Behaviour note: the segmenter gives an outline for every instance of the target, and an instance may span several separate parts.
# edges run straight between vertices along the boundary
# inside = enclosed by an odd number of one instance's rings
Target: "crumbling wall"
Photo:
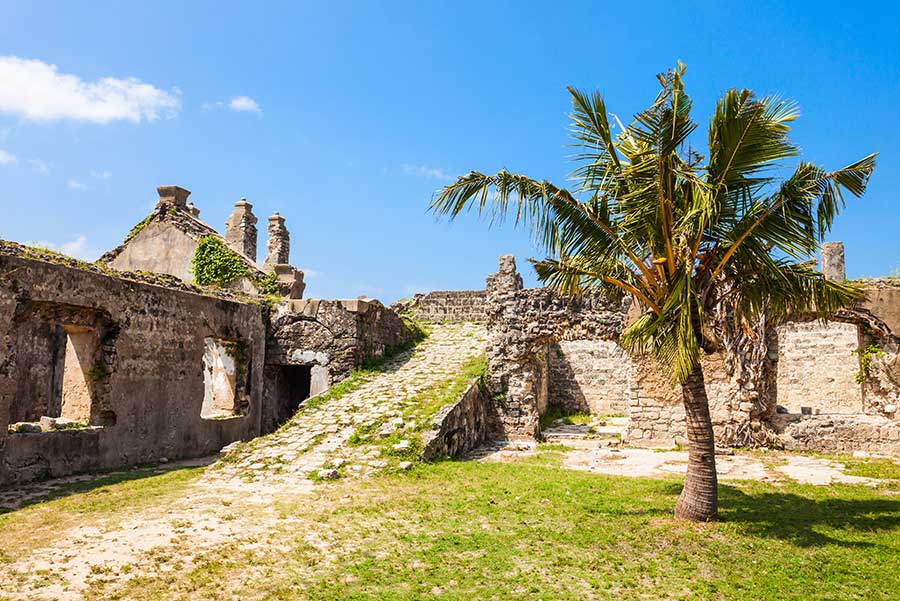
[[[631,383],[631,361],[624,349],[613,340],[576,340],[553,343],[549,349],[549,389],[548,394],[550,407],[559,409],[567,413],[588,412],[600,415],[627,414]]]
[[[383,306],[378,300],[294,300],[277,303],[271,310],[267,349],[267,398],[281,398],[285,396],[277,366],[310,366],[312,382],[309,394],[314,395],[325,390],[348,375],[351,370],[369,360],[383,356],[386,351],[412,341],[413,334],[398,315],[392,310]],[[264,418],[264,428],[271,429],[288,416],[280,415],[274,406]]]
[[[496,410],[486,390],[475,381],[457,402],[442,408],[434,418],[432,429],[424,433],[422,458],[427,461],[444,457],[458,457],[480,445],[498,434],[499,426]]]
[[[546,288],[524,289],[512,255],[505,255],[500,258],[500,271],[487,278],[487,301],[485,305],[488,329],[487,361],[488,387],[499,398],[497,409],[505,435],[512,438],[537,436],[539,432],[539,418],[550,403],[550,392],[553,388],[550,364],[551,345],[560,341],[587,340],[617,340],[624,323],[627,304],[611,303],[601,298],[562,298]]]
[[[863,415],[778,416],[775,423],[781,432],[780,440],[786,449],[801,451],[839,452],[865,451],[874,454],[900,456],[900,421],[879,416]]]
[[[486,322],[485,305],[487,294],[485,290],[466,290],[464,291],[437,291],[426,294],[416,294],[412,299],[396,303],[392,308],[398,311],[408,311],[418,320],[428,322]]]
[[[631,444],[639,446],[663,446],[675,444],[686,444],[686,422],[681,387],[663,375],[651,357],[634,357],[630,359],[632,379],[627,414],[629,418],[626,440]],[[701,359],[710,409],[710,414],[717,442],[721,444],[734,444],[740,439],[747,436],[749,429],[763,427],[750,418],[754,408],[754,404],[746,401],[740,390],[740,385],[728,371],[724,352],[703,354]]]
[[[849,414],[862,412],[863,407],[861,386],[855,381],[859,366],[853,353],[859,346],[858,327],[852,323],[810,321],[812,322],[791,322],[777,327],[777,404],[791,413],[800,413],[805,406],[810,412],[827,414],[840,413]]]
[[[180,283],[170,288],[106,274],[95,267],[61,259],[59,264],[33,259],[13,244],[0,245],[0,464],[0,484],[81,472],[117,468],[160,459],[209,455],[232,441],[258,436],[264,407],[262,369],[265,347],[265,327],[262,307],[225,298],[199,295]],[[91,330],[97,337],[96,358],[90,371],[82,370],[92,391],[88,423],[66,431],[8,432],[10,421],[34,420],[54,410],[31,397],[52,378],[53,353],[49,352],[52,333],[62,328]],[[246,414],[226,419],[202,419],[201,410],[204,397],[203,357],[206,337],[243,343],[249,405]],[[18,408],[31,406],[34,411],[26,415]],[[47,336],[34,336],[34,332],[45,332]],[[35,430],[33,425],[19,430]]]

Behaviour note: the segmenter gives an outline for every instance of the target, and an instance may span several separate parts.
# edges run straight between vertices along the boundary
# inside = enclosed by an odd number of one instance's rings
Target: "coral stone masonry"
[[[257,266],[257,220],[247,199],[236,202],[222,235],[201,220],[184,187],[159,186],[156,208],[126,236],[124,242],[92,265],[47,251],[0,241],[0,485],[214,453],[231,443],[260,436],[293,419],[289,430],[271,444],[298,435],[297,449],[324,435],[330,454],[349,441],[356,427],[394,428],[411,411],[409,399],[435,385],[428,379],[437,373],[445,384],[470,359],[486,354],[484,373],[475,377],[468,370],[450,399],[415,426],[416,450],[409,440],[394,442],[400,455],[416,451],[426,458],[459,455],[493,439],[540,439],[542,416],[588,412],[596,422],[614,421],[625,445],[654,446],[685,443],[685,420],[680,391],[649,358],[627,352],[618,341],[641,308],[629,298],[614,300],[597,294],[566,298],[546,288],[525,289],[513,255],[501,255],[497,272],[487,276],[485,290],[431,292],[387,307],[374,299],[304,299],[304,274],[290,265],[290,235],[280,214],[268,218],[267,257]],[[866,299],[823,323],[799,314],[787,323],[732,324],[725,308],[715,325],[722,343],[702,357],[715,435],[718,445],[773,446],[792,449],[900,454],[900,286],[894,278],[861,281]],[[395,358],[377,384],[326,405],[337,412],[333,421],[305,402],[349,376],[356,368],[408,344],[415,335],[405,320],[412,316],[431,323],[434,336],[421,351]],[[193,271],[203,247],[228,268],[229,279],[203,278],[206,286],[196,285]],[[822,270],[830,280],[845,281],[843,244],[827,243],[822,248]],[[317,455],[287,471],[321,470],[323,479],[338,471]],[[357,462],[363,472],[382,460],[359,458],[348,452],[338,459]]]

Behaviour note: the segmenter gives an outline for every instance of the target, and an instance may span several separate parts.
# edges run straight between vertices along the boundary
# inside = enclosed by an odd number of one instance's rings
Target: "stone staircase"
[[[548,444],[561,444],[578,448],[602,446],[620,446],[628,424],[628,417],[616,417],[608,418],[598,417],[585,424],[577,424],[565,423],[565,420],[558,420],[542,431],[543,443]]]

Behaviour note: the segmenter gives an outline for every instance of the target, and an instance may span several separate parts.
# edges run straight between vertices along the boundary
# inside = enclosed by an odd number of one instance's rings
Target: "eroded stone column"
[[[821,270],[826,280],[837,282],[842,282],[846,281],[845,257],[843,242],[827,242],[822,244],[821,255]]]
[[[258,220],[252,211],[252,204],[242,197],[235,205],[234,210],[226,222],[225,233],[226,242],[230,248],[245,255],[255,262],[257,258],[257,245],[258,231],[256,225]]]
[[[290,246],[290,238],[289,233],[285,225],[285,219],[277,212],[268,218],[268,239],[267,248],[268,254],[265,262],[265,266],[269,272],[273,270],[275,265],[284,265],[289,264]]]

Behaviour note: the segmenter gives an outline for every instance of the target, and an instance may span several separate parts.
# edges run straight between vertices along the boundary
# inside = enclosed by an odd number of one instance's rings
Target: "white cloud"
[[[179,91],[167,92],[133,77],[123,79],[105,77],[93,82],[84,81],[77,75],[59,73],[56,65],[12,56],[0,56],[0,112],[12,113],[32,121],[52,121],[64,119],[80,120],[104,124],[119,120],[131,121],[135,123],[173,117],[180,109]]]
[[[39,159],[28,159],[27,162],[31,168],[33,172],[37,173],[41,175],[48,175],[50,167],[47,163]]]
[[[201,107],[206,110],[214,110],[227,109],[238,112],[248,112],[261,115],[263,111],[257,101],[250,97],[242,95],[232,98],[226,102],[225,101],[205,102]]]
[[[95,171],[91,170],[90,173],[91,177],[96,179],[107,180],[112,177],[112,173],[107,170],[99,171]]]
[[[426,284],[409,284],[404,287],[406,295],[413,295],[419,293],[429,293],[438,289],[434,286]]]
[[[454,179],[453,176],[448,175],[441,168],[434,168],[418,165],[404,164],[402,167],[403,171],[408,174],[447,181]]]
[[[0,165],[9,165],[17,163],[17,157],[11,153],[7,151],[0,149]]]
[[[102,253],[91,245],[86,237],[82,235],[78,235],[74,240],[60,244],[53,243],[45,240],[24,242],[25,245],[52,250],[81,260],[90,261],[96,260]]]
[[[304,279],[311,279],[319,277],[322,273],[311,268],[302,267],[298,268],[304,273]]]
[[[84,183],[74,179],[69,179],[67,184],[70,189],[82,191],[87,190],[88,186]]]

